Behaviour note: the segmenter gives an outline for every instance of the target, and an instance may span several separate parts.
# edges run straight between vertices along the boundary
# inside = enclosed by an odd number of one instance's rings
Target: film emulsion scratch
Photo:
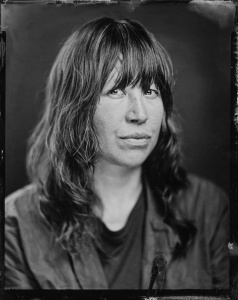
[[[231,236],[232,246],[230,250],[230,272],[231,284],[230,282],[231,297],[235,299],[238,297],[238,238],[237,229],[238,225],[237,221],[238,201],[238,184],[237,186],[238,178],[238,31],[237,8],[236,6],[235,25],[235,29],[232,33],[231,40],[232,47],[231,48],[232,53],[231,54],[231,106],[232,104],[231,111]]]
[[[5,32],[1,31],[0,34],[0,202],[1,200],[0,207],[0,266],[0,297],[3,289],[4,267],[3,268],[4,262],[4,251],[3,247],[4,235],[4,207],[5,187],[4,189],[5,183],[5,177],[4,179],[5,171],[4,173],[5,167],[5,84],[6,62],[6,36]]]
[[[119,2],[119,0],[5,0],[1,0],[1,3],[6,4],[45,4],[62,5],[82,5],[105,4],[115,4]],[[120,0],[122,2],[128,3],[131,1],[129,0]],[[135,1],[138,2],[140,1]]]
[[[24,1],[5,0],[3,7],[3,27],[6,31],[9,52],[5,63],[5,31],[1,36],[1,86],[5,87],[5,69],[7,65],[6,108],[4,102],[5,88],[1,89],[0,100],[1,151],[0,196],[6,194],[5,236],[5,273],[3,274],[3,259],[1,255],[1,278],[5,275],[5,288],[0,296],[4,300],[79,299],[209,300],[234,299],[238,298],[238,203],[238,117],[237,10],[233,2],[181,1],[179,5],[169,1],[88,1],[46,0]],[[3,159],[5,124],[3,113],[6,109],[6,163]],[[3,173],[6,164],[5,192]],[[230,220],[227,194],[230,196]],[[27,175],[24,157],[27,157]],[[3,225],[0,240],[2,248]],[[227,234],[229,221],[231,234]],[[0,217],[3,223],[3,207]]]

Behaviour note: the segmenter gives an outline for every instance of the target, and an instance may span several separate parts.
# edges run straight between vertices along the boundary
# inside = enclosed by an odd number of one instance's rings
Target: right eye
[[[110,91],[106,94],[110,97],[116,99],[122,98],[125,94],[122,90],[118,89],[115,89]]]

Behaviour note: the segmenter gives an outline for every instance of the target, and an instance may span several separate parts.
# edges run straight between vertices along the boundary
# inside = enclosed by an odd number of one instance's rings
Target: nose
[[[147,112],[143,98],[143,94],[141,89],[136,87],[131,89],[128,92],[128,108],[126,116],[126,120],[127,122],[141,124],[146,122],[148,118]]]

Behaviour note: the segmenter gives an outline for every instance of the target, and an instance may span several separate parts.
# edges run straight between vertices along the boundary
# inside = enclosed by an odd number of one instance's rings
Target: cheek
[[[94,124],[98,137],[99,141],[101,141],[105,139],[105,137],[110,137],[114,127],[115,127],[115,121],[113,117],[112,116],[111,111],[106,108],[102,106],[99,106],[96,111],[94,117]]]
[[[94,119],[94,125],[99,141],[103,140],[102,139],[105,135],[105,121],[103,117],[102,115],[98,114],[99,113],[95,114]]]
[[[93,122],[99,141],[103,135],[104,127],[104,114],[102,112],[100,108],[100,106],[98,106],[95,112],[93,119]]]
[[[119,105],[115,105],[114,103],[108,104],[103,98],[99,103],[94,115],[94,121],[95,127],[98,133],[103,132],[107,133],[107,132],[111,133],[117,130],[117,129],[123,121],[124,115],[125,114],[123,108]]]
[[[164,119],[164,110],[163,105],[164,104],[160,103],[161,104],[155,107],[150,111],[150,115],[151,125],[153,128],[153,130],[159,132],[163,121]]]

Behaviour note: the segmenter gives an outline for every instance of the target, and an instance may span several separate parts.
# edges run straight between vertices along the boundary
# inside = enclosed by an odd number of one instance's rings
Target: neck
[[[95,212],[106,224],[109,228],[113,230],[117,230],[124,226],[129,215],[131,211],[136,203],[138,199],[142,189],[141,174],[141,166],[136,168],[128,168],[114,165],[103,162],[98,162],[95,166],[95,170],[93,176],[93,182],[94,190],[98,197],[100,198],[102,206],[100,210],[99,206],[95,208]]]

